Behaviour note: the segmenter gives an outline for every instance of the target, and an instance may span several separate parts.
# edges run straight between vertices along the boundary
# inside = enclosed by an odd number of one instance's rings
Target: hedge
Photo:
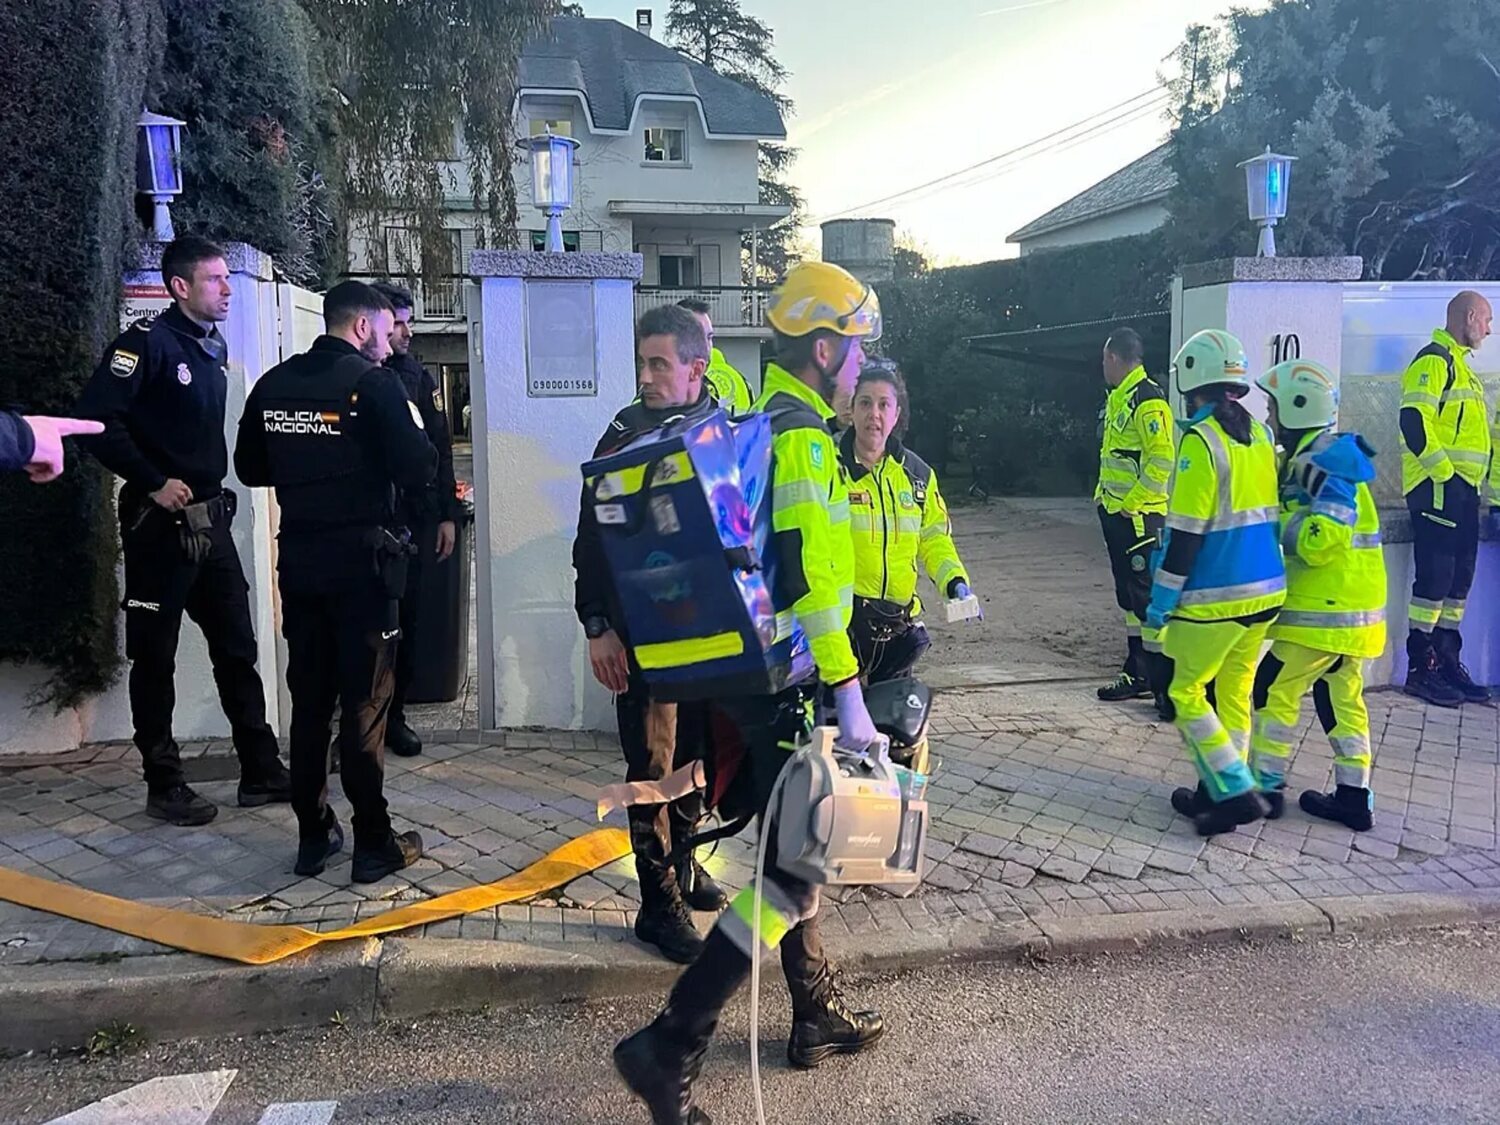
[[[0,49],[9,88],[0,99],[0,134],[10,139],[0,170],[0,308],[0,402],[32,412],[68,412],[110,337],[117,333],[122,267],[137,230],[133,213],[136,127],[151,63],[163,49],[163,16],[157,0],[29,0],[0,6]],[[107,686],[117,671],[117,537],[112,517],[113,484],[109,474],[73,449],[68,473],[53,485],[35,486],[17,474],[0,480],[0,658],[42,662],[55,668],[49,700],[65,706]]]

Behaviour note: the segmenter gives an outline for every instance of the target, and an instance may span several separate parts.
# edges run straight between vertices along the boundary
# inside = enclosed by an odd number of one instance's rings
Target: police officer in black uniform
[[[341,782],[353,808],[352,880],[368,884],[410,865],[423,853],[417,832],[393,833],[383,792],[383,750],[398,629],[398,601],[405,588],[411,541],[396,519],[397,489],[422,489],[435,473],[437,455],[395,373],[378,365],[389,353],[394,314],[388,301],[364,283],[349,281],[333,287],[324,298],[325,334],[303,353],[269,370],[252,389],[241,422],[234,464],[245,484],[275,488],[281,512],[279,571],[292,707],[291,743],[292,801],[299,823],[298,875],[317,875],[343,844],[343,832],[327,800],[327,752],[334,706],[340,706]]]
[[[243,570],[230,532],[236,497],[222,486],[228,469],[225,423],[227,346],[216,325],[227,319],[232,290],[224,250],[201,238],[186,235],[165,247],[160,271],[174,303],[157,317],[137,322],[111,345],[83,392],[77,413],[104,423],[103,435],[84,439],[85,448],[125,481],[118,502],[125,567],[126,652],[131,664],[129,686],[135,743],[142,755],[148,791],[147,815],[179,825],[201,825],[213,819],[218,809],[185,784],[179,748],[172,735],[175,659],[183,611],[202,629],[241,769],[237,803],[249,807],[290,800],[290,777],[279,759],[276,737],[266,722],[264,688],[256,668],[257,652]]]
[[[402,636],[396,659],[395,682],[386,731],[386,747],[401,757],[419,755],[423,743],[406,721],[405,702],[415,669],[416,635],[421,607],[422,576],[427,567],[446,561],[454,551],[461,510],[456,491],[450,428],[437,382],[418,359],[411,355],[413,302],[411,292],[389,282],[376,282],[372,287],[391,303],[396,323],[391,338],[392,352],[383,365],[396,372],[406,393],[420,413],[428,438],[437,450],[438,466],[434,480],[424,488],[403,490],[400,517],[410,531],[419,552],[410,561],[407,589],[401,601],[400,622]]]
[[[666,708],[653,702],[630,647],[594,510],[585,487],[573,555],[576,612],[588,638],[590,661],[597,680],[615,694],[618,728],[629,781],[656,780],[702,756],[711,732],[708,703],[682,703]],[[669,851],[679,848],[695,832],[703,811],[701,798],[695,794],[665,806],[639,805],[627,809],[642,901],[634,927],[638,939],[657,946],[670,960],[690,964],[704,948],[688,908],[715,912],[727,905],[727,896],[690,852],[675,867],[668,862]],[[594,458],[604,456],[669,423],[700,421],[720,408],[704,379],[711,352],[702,325],[688,309],[670,305],[647,311],[637,326],[640,398],[616,415],[595,448]]]

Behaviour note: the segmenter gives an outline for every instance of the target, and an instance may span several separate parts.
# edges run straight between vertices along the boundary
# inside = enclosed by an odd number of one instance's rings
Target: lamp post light
[[[575,139],[546,132],[518,141],[518,146],[531,154],[533,199],[535,206],[546,214],[546,252],[560,252],[564,250],[560,217],[572,205],[574,184],[573,154],[580,143]]]
[[[158,242],[171,242],[175,236],[169,209],[170,200],[183,192],[180,162],[180,134],[186,122],[143,110],[138,120],[137,168],[137,193],[151,196],[154,204],[153,237]]]
[[[1239,165],[1246,173],[1249,218],[1261,226],[1258,254],[1262,257],[1276,257],[1274,226],[1287,215],[1291,168],[1295,157],[1273,153],[1268,145],[1264,153]]]

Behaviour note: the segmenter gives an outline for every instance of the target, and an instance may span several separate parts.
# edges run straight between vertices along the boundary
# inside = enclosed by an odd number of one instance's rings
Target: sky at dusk
[[[743,7],[773,27],[779,57],[792,73],[786,91],[797,103],[788,138],[801,152],[791,176],[809,203],[809,241],[817,247],[817,222],[832,217],[889,217],[940,263],[981,261],[1015,254],[1007,234],[1160,144],[1168,127],[1158,108],[1145,99],[1095,119],[1108,127],[1024,160],[1005,159],[896,201],[875,202],[1054,133],[1150,91],[1189,23],[1211,21],[1229,7],[1227,0],[869,0],[856,4],[810,4],[803,0],[744,0]],[[587,15],[614,18],[633,27],[636,8],[651,6],[659,39],[668,4],[584,0]]]

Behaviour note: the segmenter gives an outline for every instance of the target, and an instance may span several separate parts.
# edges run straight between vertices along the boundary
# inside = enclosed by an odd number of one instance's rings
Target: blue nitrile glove
[[[1177,608],[1182,596],[1182,590],[1154,582],[1145,618],[1147,626],[1157,631],[1165,627],[1172,612]]]
[[[877,731],[866,706],[861,685],[857,678],[834,689],[834,699],[837,712],[838,730],[837,745],[849,750],[864,751],[876,741]]]
[[[962,601],[972,596],[972,592],[968,584],[959,579],[955,579],[949,583],[948,595],[951,600]],[[979,608],[977,617],[969,620],[984,621],[983,607]]]

